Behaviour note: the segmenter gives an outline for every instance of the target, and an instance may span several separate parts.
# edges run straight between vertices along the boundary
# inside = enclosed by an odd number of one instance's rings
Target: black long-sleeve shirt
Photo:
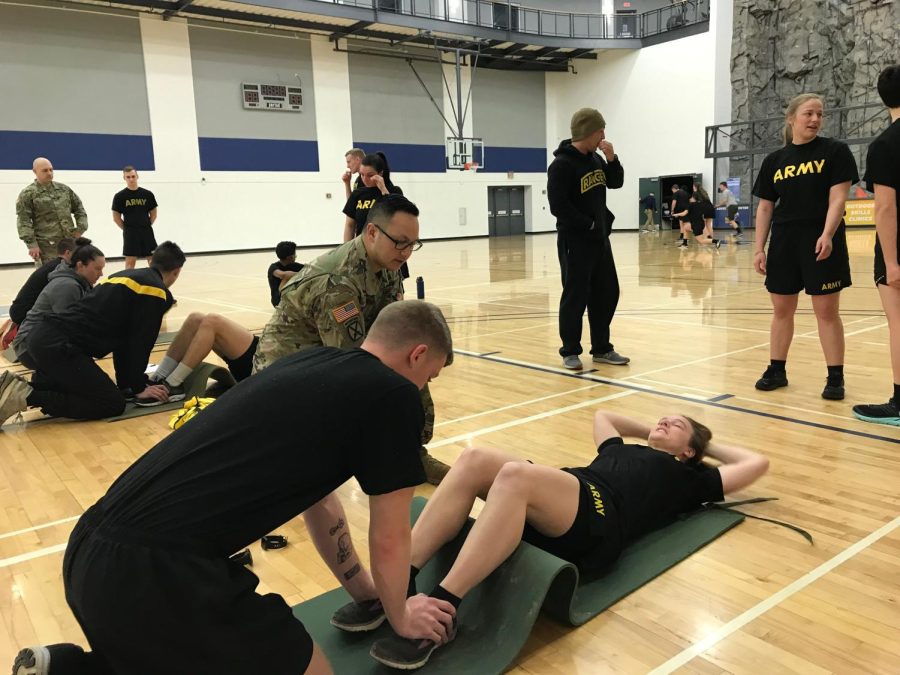
[[[61,256],[44,264],[39,268],[34,270],[19,291],[9,308],[9,316],[13,323],[21,325],[29,311],[33,306],[41,292],[49,283],[49,274],[56,270],[62,260]]]
[[[164,284],[160,273],[152,267],[122,271],[107,277],[80,301],[64,312],[47,316],[43,320],[51,322],[70,338],[73,345],[94,358],[102,358],[112,352],[117,383],[120,388],[129,388],[135,393],[142,391],[146,385],[145,371],[150,353],[158,336],[162,318],[173,303],[173,297]]]
[[[563,231],[590,233],[598,237],[609,234],[615,216],[606,207],[606,188],[615,189],[622,187],[624,180],[624,169],[616,156],[612,162],[608,162],[598,153],[584,154],[571,144],[571,139],[563,140],[554,154],[555,158],[548,169],[547,193],[551,212],[557,219],[557,229]]]

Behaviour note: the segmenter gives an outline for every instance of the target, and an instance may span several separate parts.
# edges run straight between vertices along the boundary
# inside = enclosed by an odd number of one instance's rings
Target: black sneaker
[[[755,388],[759,390],[768,391],[774,390],[778,388],[787,386],[788,382],[785,371],[777,370],[773,370],[770,365],[766,370],[762,376],[755,384]]]
[[[170,385],[167,381],[163,381],[163,383],[166,387],[168,391],[168,402],[176,402],[184,400],[186,397],[186,393],[183,384],[179,385]]]
[[[863,421],[894,426],[900,426],[900,407],[892,398],[887,403],[881,404],[863,404],[854,406],[852,409],[854,416]]]
[[[331,625],[348,632],[365,632],[374,630],[382,624],[386,617],[380,600],[376,599],[362,603],[351,602],[336,610],[330,621]]]
[[[14,661],[12,668],[12,675],[49,675],[50,671],[51,661],[57,666],[56,672],[61,674],[65,672],[86,672],[84,668],[86,655],[83,649],[78,645],[67,643],[45,646],[34,646],[20,650]]]
[[[389,667],[405,670],[412,670],[420,668],[426,664],[434,651],[442,645],[429,639],[409,639],[394,635],[393,636],[375,641],[370,650],[370,655],[377,661]],[[457,629],[457,623],[454,617],[451,630],[448,636],[448,643],[456,637]]]
[[[714,239],[713,242],[717,250],[720,248],[722,242],[718,239]]]
[[[827,378],[825,386],[821,394],[822,398],[829,400],[843,400],[845,395],[844,381],[843,378]]]

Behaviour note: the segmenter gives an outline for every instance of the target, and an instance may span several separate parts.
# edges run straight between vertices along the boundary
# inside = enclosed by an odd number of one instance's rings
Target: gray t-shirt
[[[727,189],[719,193],[720,197],[718,204],[718,206],[727,206],[736,205],[737,201],[731,191]]]

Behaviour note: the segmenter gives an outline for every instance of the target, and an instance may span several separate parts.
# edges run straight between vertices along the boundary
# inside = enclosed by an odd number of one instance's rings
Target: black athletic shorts
[[[110,672],[134,675],[158,675],[162,673],[240,673],[244,675],[297,675],[306,671],[312,657],[314,642],[281,596],[275,594],[259,595],[255,590],[260,581],[252,571],[226,557],[204,554],[173,542],[161,541],[127,528],[107,524],[94,506],[81,518],[70,538],[62,566],[66,598],[95,655]]]
[[[874,280],[876,285],[886,285],[886,266],[880,242],[876,234],[876,240],[874,254]],[[898,259],[900,259],[900,255],[898,255]]]
[[[239,382],[247,378],[252,374],[253,358],[260,339],[255,335],[250,345],[246,351],[239,358],[232,360],[225,360],[228,368],[235,380]]]
[[[816,261],[815,245],[822,232],[821,227],[801,225],[774,225],[766,262],[767,272],[765,286],[770,293],[788,295],[798,294],[802,289],[809,295],[823,295],[838,292],[852,285],[845,229],[842,223],[836,231],[832,241],[833,247],[831,255],[823,261]]]
[[[735,220],[738,213],[738,205],[736,204],[726,205],[726,216],[727,220]]]
[[[526,521],[522,540],[576,565],[583,574],[593,574],[608,568],[618,557],[621,551],[618,517],[611,499],[606,492],[573,471],[563,469],[575,476],[579,480],[580,486],[579,505],[575,520],[569,530],[559,537],[549,537],[539,532]],[[604,515],[599,514],[598,509],[603,511]]]
[[[715,217],[716,207],[710,202],[703,202],[701,206],[701,210],[704,218],[709,218],[711,219]]]
[[[130,227],[126,226],[123,231],[123,255],[145,258],[151,256],[157,245],[152,227]]]
[[[691,224],[692,232],[694,236],[700,236],[704,233],[705,223],[703,220],[698,220],[696,221],[692,221]]]

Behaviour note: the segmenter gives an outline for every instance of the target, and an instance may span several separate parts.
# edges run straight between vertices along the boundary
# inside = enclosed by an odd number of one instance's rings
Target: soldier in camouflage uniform
[[[280,303],[262,332],[254,359],[254,372],[264,369],[278,359],[301,350],[323,345],[349,349],[360,345],[381,309],[400,298],[403,288],[398,269],[421,244],[418,240],[418,208],[400,195],[391,195],[381,199],[370,211],[369,221],[363,234],[309,263],[282,288]],[[437,485],[448,470],[448,466],[429,455],[423,446],[422,459],[428,481]],[[426,415],[423,445],[432,439],[435,414],[432,399],[427,386],[421,392]]]
[[[45,263],[57,257],[56,246],[60,239],[68,237],[77,238],[88,229],[87,214],[79,197],[66,185],[53,181],[53,167],[48,159],[40,157],[34,160],[33,168],[36,178],[35,182],[23,189],[19,195],[16,204],[18,235],[28,248],[29,255],[38,263]]]

